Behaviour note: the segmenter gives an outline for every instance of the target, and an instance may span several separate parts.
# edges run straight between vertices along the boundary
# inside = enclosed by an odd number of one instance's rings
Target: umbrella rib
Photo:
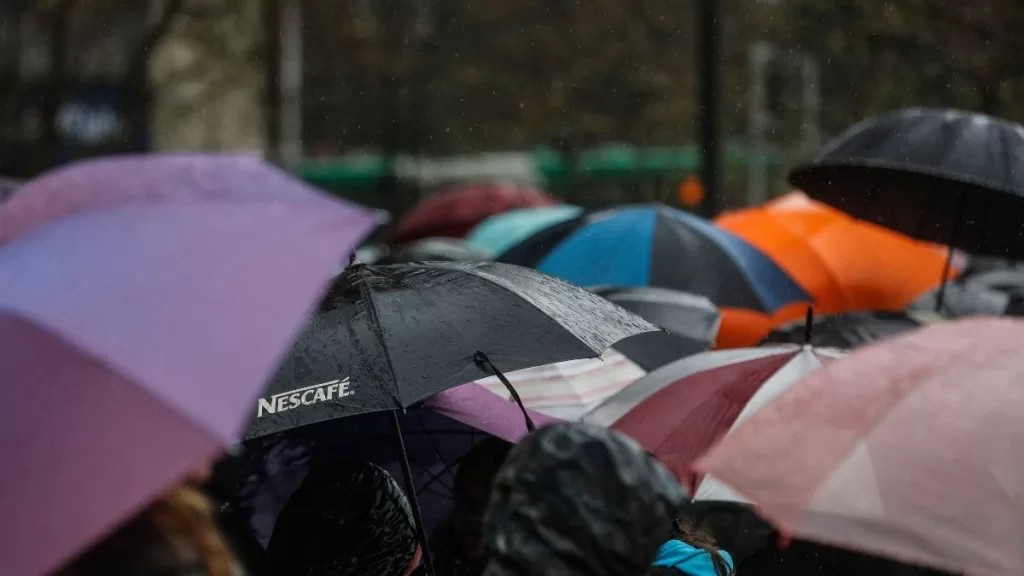
[[[591,351],[593,355],[589,358],[596,358],[601,356],[603,352],[612,346],[614,342],[610,343],[601,350],[596,350],[585,341],[575,335],[575,333],[552,314],[539,306],[526,295],[519,291],[517,287],[511,282],[496,275],[493,275],[479,267],[475,267],[471,270],[466,269],[466,272],[508,291],[555,323],[584,346]]]
[[[400,392],[393,366],[389,348],[383,333],[383,327],[379,319],[374,301],[372,296],[372,292],[367,286],[366,282],[360,282],[360,290],[367,302],[368,314],[369,320],[378,342],[382,349],[387,370],[394,390],[389,389],[388,391],[398,407],[403,408],[405,407],[401,401]]]

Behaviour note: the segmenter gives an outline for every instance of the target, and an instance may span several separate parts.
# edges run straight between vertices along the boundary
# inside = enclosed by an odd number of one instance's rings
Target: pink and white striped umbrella
[[[804,379],[750,418],[699,461],[695,469],[714,476],[756,504],[765,517],[789,535],[961,573],[991,575],[1024,573],[1024,457],[1024,321],[1003,319],[974,319],[938,324],[860,350]]]
[[[575,360],[540,366],[508,373],[507,377],[521,398],[525,407],[555,418],[566,420],[575,420],[610,396],[644,376],[646,372],[614,349],[609,349],[599,358]],[[505,386],[494,376],[476,381],[488,390],[507,399],[511,398]]]
[[[835,349],[793,345],[707,352],[685,358],[658,369],[612,396],[584,417],[584,421],[610,427],[632,437],[654,455],[686,485],[696,500],[744,501],[711,477],[690,475],[692,463],[732,429],[746,420],[805,375],[819,369],[825,363],[840,357],[842,353]]]

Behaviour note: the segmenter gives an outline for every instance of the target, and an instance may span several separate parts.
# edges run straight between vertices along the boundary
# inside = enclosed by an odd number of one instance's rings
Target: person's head
[[[237,576],[239,567],[227,544],[218,530],[209,504],[203,495],[194,489],[182,486],[174,488],[108,537],[85,552],[57,574],[61,576],[108,576],[114,574],[121,576]]]
[[[641,575],[647,572],[665,538],[666,529],[686,503],[685,492],[673,477],[635,442],[613,431],[587,424],[565,423],[545,427],[527,437],[513,449],[497,477],[485,521],[485,536],[488,564],[484,574],[488,576],[600,576]]]
[[[500,439],[492,438],[478,444],[461,460],[454,482],[454,499],[453,528],[458,548],[457,552],[463,559],[476,560],[482,557],[484,552],[482,534],[484,517],[489,501],[494,479],[507,457],[512,445]]]
[[[678,518],[673,521],[673,527],[666,542],[660,548],[652,569],[648,572],[648,576],[730,576],[735,570],[731,556],[726,552],[718,548],[715,538],[711,531],[686,518]]]
[[[278,517],[268,548],[273,574],[280,576],[361,576],[367,574],[383,576],[409,576],[420,564],[420,551],[411,507],[404,493],[391,475],[381,467],[365,462],[342,461],[312,469],[300,486],[290,498]]]

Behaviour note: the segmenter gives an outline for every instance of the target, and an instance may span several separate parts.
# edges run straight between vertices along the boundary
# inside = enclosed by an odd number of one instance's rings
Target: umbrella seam
[[[360,282],[360,289],[367,301],[370,321],[375,330],[374,330],[376,338],[384,353],[384,357],[392,386],[395,390],[389,390],[393,399],[401,408],[405,407],[401,399],[401,390],[397,383],[397,379],[392,362],[390,351],[383,333],[383,327],[378,317],[371,290],[367,287],[365,282]]]
[[[594,354],[586,358],[599,358],[605,350],[612,347],[614,343],[611,343],[602,350],[596,350],[588,343],[576,336],[574,331],[565,325],[562,321],[540,307],[523,294],[516,286],[503,278],[493,275],[477,266],[474,266],[472,270],[466,270],[464,271],[508,291],[514,294],[521,300],[539,312],[553,321],[590,351]]]

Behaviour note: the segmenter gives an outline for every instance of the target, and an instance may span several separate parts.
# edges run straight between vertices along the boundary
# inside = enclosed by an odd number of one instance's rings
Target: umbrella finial
[[[808,305],[806,315],[804,334],[804,345],[810,345],[812,341],[814,314],[814,310],[813,305]]]
[[[474,355],[473,359],[478,368],[485,372],[489,371],[497,377],[509,392],[512,398],[522,411],[525,420],[527,431],[532,433],[536,428],[518,393],[502,372],[495,367],[486,354],[481,351],[477,351]]]

